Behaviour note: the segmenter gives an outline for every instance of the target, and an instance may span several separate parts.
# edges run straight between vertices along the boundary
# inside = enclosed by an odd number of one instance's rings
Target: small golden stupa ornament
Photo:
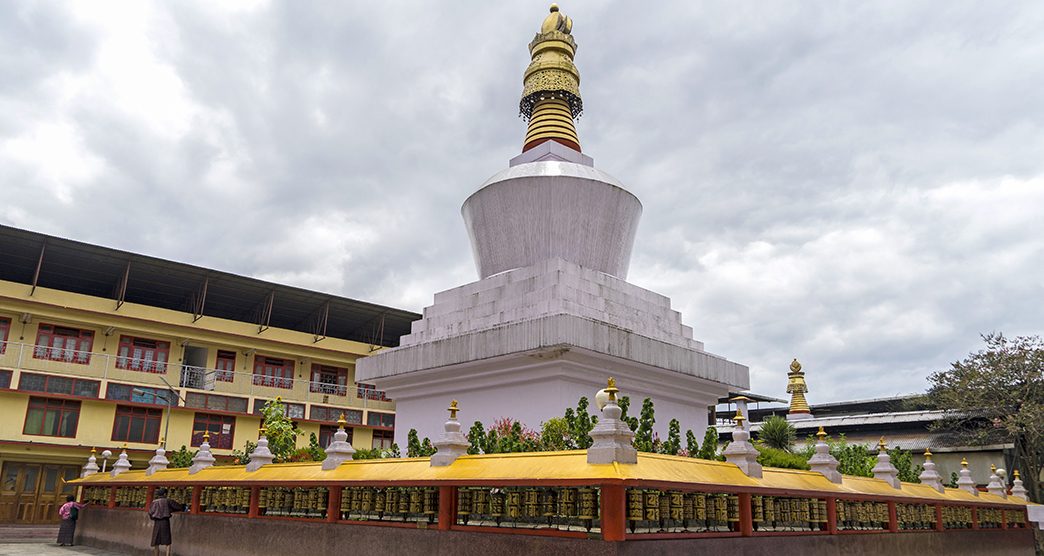
[[[615,403],[617,400],[616,396],[619,390],[616,386],[616,382],[613,377],[609,377],[607,382],[607,386],[605,391],[608,395],[609,401]]]
[[[580,75],[573,61],[577,46],[571,34],[572,20],[560,12],[557,4],[551,4],[550,13],[544,20],[539,31],[529,46],[532,61],[524,73],[524,87],[520,104],[520,115],[529,123],[523,147],[524,152],[547,141],[555,141],[579,152],[581,148],[573,120],[582,113],[582,102],[579,89]]]
[[[450,406],[448,410],[450,414],[450,419],[455,420],[457,416],[459,409],[457,400],[452,400]]]
[[[788,413],[788,418],[792,419],[799,418],[808,418],[812,416],[810,408],[804,396],[808,391],[801,365],[795,357],[790,366],[790,371],[788,374],[788,381],[786,392],[792,395],[792,398]]]

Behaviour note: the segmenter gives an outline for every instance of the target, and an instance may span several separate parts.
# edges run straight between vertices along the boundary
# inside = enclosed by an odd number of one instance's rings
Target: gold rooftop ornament
[[[788,413],[788,418],[793,419],[807,418],[811,417],[811,410],[804,396],[808,391],[801,365],[796,358],[791,362],[786,392],[792,394],[792,398]]]
[[[529,45],[532,60],[524,74],[524,87],[520,104],[520,116],[529,122],[523,148],[524,152],[544,142],[552,140],[578,151],[582,150],[573,120],[582,113],[582,101],[579,90],[580,76],[573,60],[577,46],[571,34],[572,20],[560,12],[557,4],[552,4],[548,15],[542,23],[540,31]]]
[[[605,390],[609,397],[609,401],[615,403],[617,400],[616,396],[619,390],[616,386],[616,382],[613,377],[609,377],[607,383],[607,387]]]
[[[452,400],[450,406],[448,410],[450,414],[450,419],[456,419],[456,416],[459,410],[458,404],[457,400]]]

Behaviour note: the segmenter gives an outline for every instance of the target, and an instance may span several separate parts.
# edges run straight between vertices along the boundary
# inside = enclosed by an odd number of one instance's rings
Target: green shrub
[[[808,470],[810,469],[806,458],[801,454],[797,454],[760,444],[755,446],[759,453],[757,460],[762,466],[769,467]]]

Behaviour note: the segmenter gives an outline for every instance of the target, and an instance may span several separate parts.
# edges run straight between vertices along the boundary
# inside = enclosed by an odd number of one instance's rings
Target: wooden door
[[[65,482],[78,476],[78,467],[53,464],[42,464],[15,462],[5,462],[0,478],[0,522],[7,523],[33,524],[38,523],[55,523],[59,521],[58,510],[64,502],[66,495],[74,494],[75,488]]]

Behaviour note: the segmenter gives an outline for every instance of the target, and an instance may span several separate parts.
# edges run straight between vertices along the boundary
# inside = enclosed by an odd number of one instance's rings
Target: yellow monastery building
[[[111,465],[124,444],[135,468],[143,468],[164,439],[168,450],[199,446],[206,431],[215,457],[227,456],[257,437],[260,406],[279,396],[304,434],[299,441],[303,447],[314,432],[325,447],[342,412],[349,423],[350,440],[356,448],[390,447],[395,424],[394,403],[371,386],[355,382],[354,360],[396,343],[420,315],[396,309],[12,228],[0,225],[0,468],[0,523],[32,523],[56,521],[56,502],[73,489],[62,481],[77,477],[90,449],[97,448],[100,463]],[[115,454],[105,462],[101,456],[106,449]]]

